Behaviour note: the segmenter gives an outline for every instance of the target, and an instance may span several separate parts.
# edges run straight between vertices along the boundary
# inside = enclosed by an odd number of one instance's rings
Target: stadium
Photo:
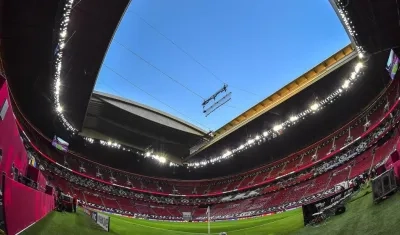
[[[211,88],[203,81],[192,87],[183,84],[188,81],[177,79],[168,68],[175,62],[168,54],[164,55],[165,64],[157,65],[157,60],[149,60],[119,40],[118,28],[126,27],[124,19],[135,7],[150,10],[158,7],[151,1],[134,5],[134,1],[76,0],[42,1],[0,0],[0,154],[1,178],[0,229],[5,234],[160,234],[171,235],[212,234],[246,235],[269,234],[398,234],[400,167],[400,83],[398,74],[400,37],[400,6],[396,0],[324,0],[349,42],[311,68],[298,68],[302,71],[270,94],[265,92],[261,84],[253,84],[262,98],[241,110],[231,106],[253,93],[231,85],[234,81],[220,79],[198,59],[143,18],[142,23],[150,30],[199,68],[220,82]],[[101,78],[105,71],[126,82],[125,87],[137,88],[154,99],[154,94],[138,87],[139,78],[129,80],[125,72],[111,68],[111,61],[126,67],[135,66],[125,59],[109,59],[116,44],[126,53],[144,63],[158,77],[162,76],[201,102],[192,105],[191,98],[178,91],[164,91],[169,96],[176,96],[199,109],[199,116],[212,122],[232,109],[240,113],[212,130],[187,117],[167,103],[173,98],[158,99],[173,112],[117,92]],[[311,55],[292,53],[293,61],[300,63]],[[168,90],[161,82],[146,87]],[[283,68],[289,75],[297,63]],[[157,51],[162,50],[149,39],[147,43]],[[182,74],[193,67],[181,64]],[[330,30],[321,19],[318,27]],[[160,21],[170,22],[159,11]],[[240,89],[247,96],[235,96]],[[210,96],[200,95],[202,87]],[[281,8],[276,14],[288,14]],[[207,2],[206,8],[218,7]],[[216,66],[224,66],[221,60]]]

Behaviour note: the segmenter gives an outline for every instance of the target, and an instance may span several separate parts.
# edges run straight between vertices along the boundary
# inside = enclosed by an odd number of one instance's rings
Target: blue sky
[[[216,130],[280,88],[296,78],[348,44],[350,40],[328,0],[253,0],[249,1],[241,0],[133,0],[123,18],[107,54],[96,84],[95,90],[109,93],[135,101],[172,114],[206,130]],[[206,118],[202,111],[202,99],[210,96],[223,86],[223,82],[227,83],[232,94],[232,100]]]

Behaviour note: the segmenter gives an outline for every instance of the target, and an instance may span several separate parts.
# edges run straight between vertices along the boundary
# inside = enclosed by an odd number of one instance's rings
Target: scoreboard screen
[[[69,143],[60,138],[56,136],[54,136],[52,143],[53,146],[58,149],[62,151],[66,152],[68,151]]]
[[[391,78],[394,79],[398,70],[399,63],[399,59],[397,55],[395,54],[393,50],[391,50],[390,53],[387,63],[386,68],[387,72],[388,71]]]

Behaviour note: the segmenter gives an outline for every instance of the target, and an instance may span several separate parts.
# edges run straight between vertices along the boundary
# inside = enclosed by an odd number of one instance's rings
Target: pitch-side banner
[[[110,217],[106,215],[102,214],[87,208],[84,208],[84,212],[90,216],[95,223],[96,223],[106,231],[109,232],[110,226]]]
[[[192,219],[192,213],[190,212],[182,212],[183,219],[187,221],[193,220]]]
[[[106,231],[109,231],[110,223],[110,218],[109,216],[98,213],[97,214],[97,219],[96,223]]]

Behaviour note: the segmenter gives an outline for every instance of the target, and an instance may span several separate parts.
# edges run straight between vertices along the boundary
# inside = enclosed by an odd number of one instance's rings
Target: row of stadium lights
[[[195,168],[205,166],[211,163],[219,162],[232,157],[233,155],[265,141],[269,138],[275,138],[284,130],[310,115],[315,113],[331,103],[341,95],[343,91],[347,90],[360,75],[361,70],[364,66],[362,62],[358,62],[354,68],[354,70],[344,82],[341,87],[336,90],[322,101],[311,104],[308,109],[296,115],[291,116],[286,121],[276,125],[272,128],[263,132],[253,138],[248,139],[247,141],[236,148],[227,151],[221,155],[210,159],[197,162],[188,163],[186,166]],[[58,44],[58,50],[56,54],[55,71],[55,86],[54,90],[55,104],[55,108],[59,117],[66,129],[75,134],[78,130],[71,125],[65,117],[63,113],[63,107],[60,102],[61,82],[61,74],[63,51],[64,50],[70,16],[74,0],[68,0],[64,8],[63,19],[61,23]],[[354,39],[358,35],[352,22],[348,16],[348,12],[343,8],[345,7],[341,0],[337,0],[339,14],[342,19],[347,30]],[[151,158],[162,164],[168,163],[165,157],[159,156],[150,152],[140,153],[136,153],[146,158]],[[110,141],[98,140],[101,145],[132,152],[133,150],[126,148],[115,142]],[[362,47],[356,44],[356,49],[359,59],[363,59],[365,53]],[[91,138],[85,138],[86,141],[93,144],[95,140]],[[178,165],[169,161],[169,166],[178,166]]]
[[[77,132],[77,129],[72,126],[68,121],[63,113],[64,109],[60,101],[61,85],[61,81],[62,59],[64,50],[67,36],[68,26],[70,20],[70,16],[74,0],[68,0],[64,7],[63,15],[60,27],[58,42],[58,50],[56,51],[55,72],[54,96],[55,100],[55,109],[59,117],[66,129],[70,131],[74,134]]]
[[[192,162],[187,164],[188,167],[195,167],[195,168],[204,166],[230,158],[236,154],[241,152],[251,147],[266,141],[269,138],[275,138],[283,132],[287,128],[297,123],[308,116],[313,114],[320,110],[329,104],[333,103],[344,91],[350,88],[353,83],[361,74],[361,70],[364,66],[362,62],[358,62],[355,66],[354,70],[351,74],[349,78],[344,81],[341,87],[336,90],[326,98],[320,102],[316,102],[310,105],[308,109],[296,115],[289,117],[286,121],[276,125],[270,129],[263,132],[257,135],[253,138],[246,139],[248,140],[236,148],[227,151],[221,155],[217,157],[212,158],[208,160],[204,160],[197,162]]]
[[[354,40],[356,40],[355,37],[358,36],[357,32],[355,31],[355,27],[353,24],[352,20],[349,18],[347,9],[346,11],[345,8],[345,4],[341,1],[343,0],[337,0],[338,11],[341,18],[348,32]],[[361,60],[364,56],[364,50],[361,46],[357,45],[356,44],[356,49]],[[348,0],[346,0],[346,5],[348,5]]]
[[[107,141],[103,140],[96,140],[92,138],[88,137],[84,137],[84,139],[87,143],[91,144],[95,144],[97,142],[101,145],[107,147],[117,149],[128,152],[133,152],[131,153],[137,152],[135,153],[142,156],[145,158],[150,158],[155,160],[161,164],[163,164],[167,163],[167,159],[165,157],[154,154],[153,153],[149,151],[145,152],[142,152],[136,151],[128,147],[123,146],[120,144],[116,142],[110,141],[112,140]],[[169,165],[172,166],[180,166],[172,162],[169,162]]]

